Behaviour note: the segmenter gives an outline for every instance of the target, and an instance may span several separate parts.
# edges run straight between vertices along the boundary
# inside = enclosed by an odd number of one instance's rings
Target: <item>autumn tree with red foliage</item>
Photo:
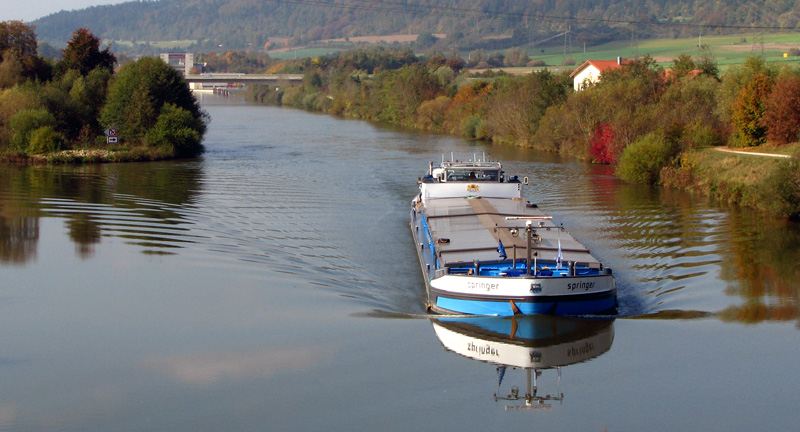
[[[617,158],[614,149],[614,132],[611,126],[606,124],[600,124],[595,128],[593,137],[590,142],[590,155],[595,162],[607,164],[615,163]]]
[[[781,145],[798,141],[800,133],[800,75],[788,75],[780,78],[775,83],[765,104],[765,112],[762,118],[762,123],[767,130],[767,138],[771,143]]]

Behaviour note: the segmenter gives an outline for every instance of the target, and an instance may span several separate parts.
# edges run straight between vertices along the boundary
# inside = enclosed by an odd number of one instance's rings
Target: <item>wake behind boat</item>
[[[436,166],[430,162],[427,175],[418,181],[419,193],[412,202],[411,226],[426,283],[430,309],[439,313],[507,316],[521,314],[579,315],[616,313],[616,282],[610,268],[606,268],[579,242],[535,205],[523,201],[523,187],[528,184],[527,177],[521,181],[515,176],[508,179],[499,162],[486,161],[481,161],[443,161]]]

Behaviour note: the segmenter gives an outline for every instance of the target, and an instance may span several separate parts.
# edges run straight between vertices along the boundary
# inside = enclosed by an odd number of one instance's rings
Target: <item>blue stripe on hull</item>
[[[602,298],[582,301],[558,302],[531,302],[515,301],[516,305],[522,314],[528,315],[537,314],[557,315],[561,316],[568,315],[584,315],[602,313],[616,309],[616,301],[614,295]],[[487,301],[456,299],[439,296],[436,301],[436,307],[452,312],[475,315],[491,315],[508,316],[515,315],[509,301]]]

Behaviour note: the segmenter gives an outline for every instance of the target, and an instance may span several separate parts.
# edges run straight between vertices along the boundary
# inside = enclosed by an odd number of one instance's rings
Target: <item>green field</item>
[[[783,57],[790,47],[800,49],[800,33],[783,33],[755,35],[751,33],[746,34],[719,36],[708,36],[678,39],[653,39],[641,40],[635,45],[628,41],[617,41],[587,48],[585,53],[581,47],[573,45],[572,49],[563,46],[545,48],[543,53],[539,49],[527,51],[533,60],[543,60],[549,65],[560,65],[568,58],[574,58],[578,65],[587,60],[612,60],[618,57],[632,58],[649,54],[665,66],[669,66],[672,59],[683,53],[689,54],[695,57],[699,55],[698,42],[708,46],[716,61],[722,71],[733,65],[742,64],[747,57],[763,54],[766,61],[800,65],[800,56]]]
[[[300,49],[277,53],[269,53],[269,57],[282,60],[289,60],[297,58],[299,59],[309,57],[318,57],[326,55],[330,55],[340,51],[342,49],[330,48],[302,48]]]

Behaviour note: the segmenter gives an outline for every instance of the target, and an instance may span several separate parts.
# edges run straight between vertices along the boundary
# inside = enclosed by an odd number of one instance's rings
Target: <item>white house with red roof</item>
[[[587,60],[571,73],[570,76],[574,82],[574,89],[578,91],[582,90],[585,84],[589,83],[592,84],[599,82],[601,74],[605,71],[622,67],[625,63],[620,56],[615,60]]]

